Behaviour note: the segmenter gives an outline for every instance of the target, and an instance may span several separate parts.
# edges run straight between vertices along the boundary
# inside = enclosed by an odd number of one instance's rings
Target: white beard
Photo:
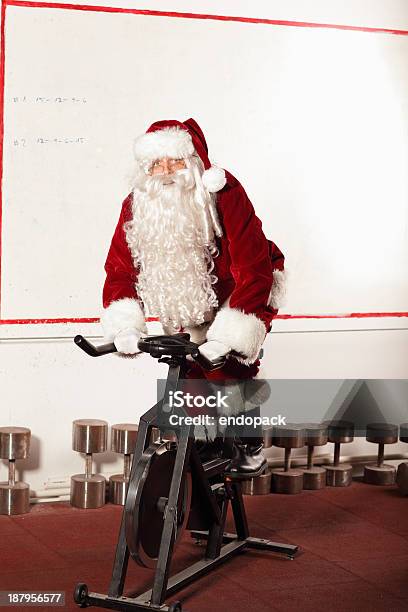
[[[213,257],[215,253],[214,236],[208,211],[201,205],[197,203],[194,173],[189,168],[168,176],[159,175],[153,176],[139,175],[136,187],[133,192],[133,220],[125,226],[127,240],[136,266],[139,270],[136,289],[144,305],[146,315],[150,317],[158,317],[165,328],[176,331],[183,327],[199,325],[212,318],[212,310],[218,306],[218,301],[212,286],[218,279],[210,272],[214,269]],[[213,240],[208,239],[209,234]]]

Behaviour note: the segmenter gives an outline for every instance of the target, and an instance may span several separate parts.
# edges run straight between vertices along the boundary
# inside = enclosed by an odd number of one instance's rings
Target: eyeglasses
[[[181,158],[179,159],[166,158],[162,158],[154,161],[149,170],[151,174],[159,174],[167,172],[165,171],[172,173],[176,171],[181,169],[186,168],[185,160]]]

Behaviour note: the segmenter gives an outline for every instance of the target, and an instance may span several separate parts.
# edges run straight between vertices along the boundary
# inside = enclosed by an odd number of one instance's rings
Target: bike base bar
[[[224,533],[223,540],[227,543],[222,546],[219,556],[214,559],[201,559],[191,566],[178,573],[169,579],[166,594],[166,598],[183,588],[198,578],[208,573],[216,566],[220,565],[234,555],[241,553],[244,549],[251,548],[286,554],[291,560],[299,548],[293,545],[278,543],[259,538],[249,537],[245,539],[239,540],[236,534]],[[94,606],[126,612],[128,610],[135,610],[155,612],[168,612],[171,604],[159,606],[150,604],[150,600],[153,590],[149,590],[135,598],[127,597],[112,597],[102,594],[90,592],[84,599],[84,606]],[[204,540],[208,538],[208,531],[191,531],[192,537]]]

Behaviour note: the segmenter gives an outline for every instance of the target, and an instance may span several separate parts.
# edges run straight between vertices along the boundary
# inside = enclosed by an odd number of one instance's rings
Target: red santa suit
[[[237,378],[249,378],[256,375],[259,365],[258,356],[265,337],[271,328],[272,319],[276,316],[284,290],[284,256],[275,244],[265,237],[262,226],[244,189],[237,179],[228,172],[212,166],[208,159],[207,148],[203,132],[192,118],[183,123],[176,121],[158,122],[149,128],[148,134],[174,126],[187,131],[196,151],[204,163],[203,182],[210,191],[217,192],[216,203],[219,221],[222,228],[222,236],[215,239],[219,254],[214,259],[214,269],[210,272],[218,278],[213,287],[218,300],[218,308],[213,311],[212,320],[202,325],[183,328],[191,334],[191,339],[201,344],[206,341],[215,340],[223,343],[242,355],[242,358],[229,358],[224,368],[206,374],[207,378],[218,380]],[[105,264],[106,276],[103,292],[103,324],[106,337],[111,340],[123,329],[133,327],[146,332],[143,304],[138,295],[136,287],[139,270],[135,265],[125,235],[124,224],[132,218],[132,193],[124,201]],[[193,364],[191,375],[202,378],[203,373],[199,365]],[[150,158],[161,158],[162,148],[156,150],[153,145],[153,150],[149,152]],[[167,149],[170,157],[174,151]]]

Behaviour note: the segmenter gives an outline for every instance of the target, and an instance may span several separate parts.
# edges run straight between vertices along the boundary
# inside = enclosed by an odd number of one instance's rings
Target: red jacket
[[[226,172],[227,184],[217,195],[217,208],[220,222],[223,229],[223,236],[216,239],[219,253],[214,259],[215,268],[212,272],[219,280],[212,286],[218,298],[219,308],[213,321],[205,327],[207,341],[216,338],[247,357],[240,362],[247,365],[255,362],[266,333],[270,330],[272,320],[278,311],[278,299],[282,291],[284,263],[284,256],[274,243],[267,240],[262,230],[262,224],[255,214],[254,209],[242,186],[230,173]],[[106,310],[101,320],[107,335],[112,339],[122,328],[131,326],[126,318],[128,313],[132,324],[141,329],[140,324],[143,317],[143,308],[135,288],[138,271],[134,266],[123,228],[124,223],[132,218],[131,193],[123,203],[119,220],[111,244],[105,266],[106,276],[103,292],[103,305]]]

